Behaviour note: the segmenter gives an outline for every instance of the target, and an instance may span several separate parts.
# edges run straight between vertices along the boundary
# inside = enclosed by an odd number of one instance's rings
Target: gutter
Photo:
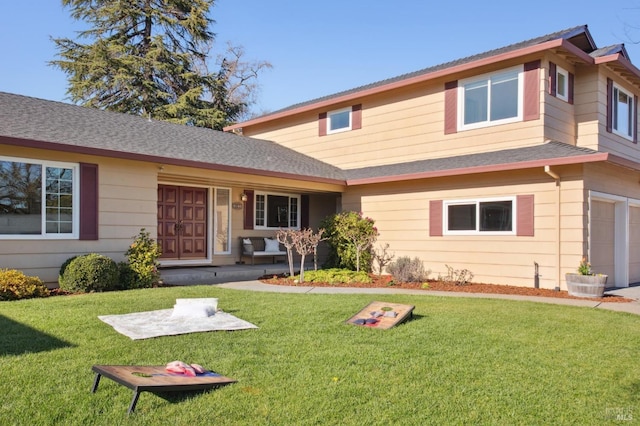
[[[556,281],[557,283],[556,290],[560,290],[561,284],[561,179],[559,175],[551,169],[550,165],[544,165],[544,172],[555,180],[556,192],[556,212],[555,216],[556,238]]]

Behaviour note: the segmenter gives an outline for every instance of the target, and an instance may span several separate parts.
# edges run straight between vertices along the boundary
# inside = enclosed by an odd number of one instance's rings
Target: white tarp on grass
[[[259,327],[225,312],[219,311],[213,315],[206,317],[172,316],[174,309],[159,310],[118,315],[103,315],[97,317],[102,321],[110,325],[118,332],[129,337],[133,340],[144,339],[162,336],[177,335],[198,332],[252,329]]]

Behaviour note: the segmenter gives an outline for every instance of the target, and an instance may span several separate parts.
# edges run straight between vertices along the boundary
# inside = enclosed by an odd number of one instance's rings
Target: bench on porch
[[[273,263],[276,263],[276,257],[286,257],[287,255],[286,248],[274,238],[260,237],[240,237],[241,246],[241,260],[245,257],[251,257],[251,264],[254,265],[256,257],[273,257]]]

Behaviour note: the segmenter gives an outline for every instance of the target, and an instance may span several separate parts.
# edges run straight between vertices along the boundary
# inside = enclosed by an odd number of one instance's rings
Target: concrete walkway
[[[453,292],[415,290],[392,288],[355,288],[333,287],[293,286],[282,286],[265,284],[257,280],[260,276],[288,272],[288,267],[284,264],[267,265],[235,265],[220,267],[202,267],[166,269],[161,269],[161,276],[165,284],[174,285],[188,285],[213,284],[221,288],[251,291],[311,294],[410,294],[453,297],[485,298],[528,301],[564,305],[588,307],[629,313],[640,315],[640,285],[635,285],[625,288],[609,289],[606,294],[622,296],[634,300],[628,303],[617,303],[594,301],[587,299],[571,299],[531,296]]]
[[[606,293],[618,295],[635,300],[628,303],[617,303],[593,301],[586,299],[569,299],[545,297],[511,295],[434,291],[385,288],[360,288],[328,287],[294,286],[285,286],[265,284],[259,281],[243,281],[239,282],[220,283],[216,287],[240,290],[253,291],[310,294],[410,294],[434,296],[484,298],[529,301],[554,304],[587,307],[630,313],[640,315],[640,287],[632,287],[607,291]]]

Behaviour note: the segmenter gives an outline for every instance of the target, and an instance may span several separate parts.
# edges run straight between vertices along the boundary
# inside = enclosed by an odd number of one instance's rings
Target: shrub
[[[126,269],[121,266],[120,269],[124,274],[124,279],[123,284],[124,288],[146,288],[151,287],[159,282],[160,276],[158,269],[159,264],[157,260],[160,255],[160,248],[156,241],[150,237],[150,233],[142,228],[124,255],[127,257],[129,268],[133,273],[133,277]]]
[[[354,212],[343,212],[328,217],[324,219],[320,226],[326,231],[325,234],[329,249],[328,258],[325,266],[331,268],[344,268],[357,271],[362,270],[367,272],[371,271],[372,258],[371,247],[375,241],[378,235],[374,222],[371,218],[363,218],[362,214]]]
[[[470,282],[474,275],[470,270],[466,269],[462,269],[454,270],[454,268],[448,265],[445,265],[447,269],[447,276],[439,276],[437,280],[450,283],[454,283],[457,285],[465,285]]]
[[[118,287],[119,273],[118,264],[107,256],[94,253],[84,255],[78,256],[69,263],[60,279],[59,283],[61,289],[72,292],[86,292],[114,290]]]
[[[124,261],[117,264],[119,272],[119,281],[116,289],[121,290],[136,288],[138,286],[137,275],[130,266],[128,262]]]
[[[413,260],[406,256],[403,256],[390,263],[387,268],[388,272],[393,276],[395,280],[402,282],[419,282],[427,280],[432,271],[425,269],[422,261],[416,257]]]
[[[370,283],[371,279],[367,273],[362,271],[357,272],[345,269],[331,268],[333,269],[329,269],[310,271],[306,271],[304,276],[305,278],[305,282],[325,282],[333,284],[341,284],[361,282],[364,283]]]
[[[49,291],[40,278],[31,276],[26,276],[23,272],[12,269],[0,269],[0,301],[16,300],[25,298],[44,297],[49,296]]]
[[[66,269],[71,262],[78,257],[77,255],[69,258],[61,265],[59,272],[59,282]]]

